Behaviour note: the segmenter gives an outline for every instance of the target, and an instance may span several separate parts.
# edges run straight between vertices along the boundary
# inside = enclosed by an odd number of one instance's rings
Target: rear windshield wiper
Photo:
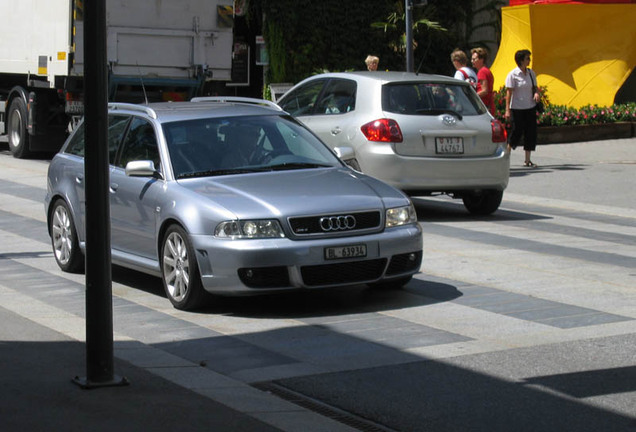
[[[460,120],[462,120],[463,116],[457,112],[453,110],[449,109],[417,109],[416,112],[418,114],[427,115],[431,115],[450,114],[455,116]]]

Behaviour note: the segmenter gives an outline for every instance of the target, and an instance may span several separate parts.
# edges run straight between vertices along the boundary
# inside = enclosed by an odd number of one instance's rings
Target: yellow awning
[[[495,60],[491,68],[495,79],[495,90],[504,86],[506,76],[515,66],[514,55],[517,50],[528,49],[532,52],[532,62],[530,66],[536,72],[538,84],[547,88],[550,101],[554,104],[578,107],[590,104],[608,106],[613,104],[615,95],[636,66],[636,4],[529,4],[502,8],[502,40]]]

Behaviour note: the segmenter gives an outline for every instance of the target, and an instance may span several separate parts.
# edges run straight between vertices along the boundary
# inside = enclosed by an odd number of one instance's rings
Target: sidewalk
[[[281,430],[178,385],[120,359],[115,359],[115,372],[127,378],[131,382],[128,386],[85,390],[72,383],[74,375],[85,376],[86,369],[84,344],[31,321],[0,307],[0,320],[3,324],[0,348],[1,377],[2,385],[0,393],[3,402],[0,406],[0,417],[2,421],[2,430],[6,432],[21,431],[181,431],[277,431]]]
[[[258,432],[291,431],[316,432],[350,432],[354,430],[345,425],[178,357],[126,337],[115,335],[114,374],[127,379],[128,386],[82,389],[72,381],[74,377],[86,378],[86,344],[79,341],[85,332],[85,321],[81,318],[30,298],[0,284],[0,379],[2,383],[0,390],[0,415],[2,432],[75,431],[107,432],[171,431]]]

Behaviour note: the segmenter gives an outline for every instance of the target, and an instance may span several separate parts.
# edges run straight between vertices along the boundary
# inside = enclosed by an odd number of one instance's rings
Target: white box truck
[[[5,134],[14,157],[26,157],[37,151],[55,152],[59,149],[68,133],[83,114],[83,24],[83,0],[0,0],[0,26],[2,33],[0,40],[0,136]],[[199,94],[205,82],[211,80],[230,81],[233,44],[231,0],[106,0],[108,83],[108,100],[139,103],[166,100],[186,100]]]

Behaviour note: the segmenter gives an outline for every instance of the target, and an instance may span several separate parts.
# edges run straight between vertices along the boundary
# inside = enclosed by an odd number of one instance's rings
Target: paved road
[[[469,217],[459,203],[446,199],[414,199],[426,237],[422,272],[402,291],[383,292],[358,289],[256,298],[222,299],[200,313],[176,312],[162,294],[160,280],[121,269],[114,269],[114,322],[117,359],[247,415],[261,423],[289,431],[389,430],[412,431],[599,431],[636,431],[636,193],[634,189],[636,139],[542,146],[533,158],[539,169],[521,168],[522,152],[513,153],[511,182],[500,211],[488,218]],[[43,339],[51,332],[71,341],[83,341],[83,276],[63,274],[56,268],[46,236],[42,206],[47,160],[18,161],[5,153],[0,155],[0,228],[3,240],[0,249],[0,308],[8,321],[27,319],[40,325]],[[15,341],[14,325],[0,329],[0,340]]]

